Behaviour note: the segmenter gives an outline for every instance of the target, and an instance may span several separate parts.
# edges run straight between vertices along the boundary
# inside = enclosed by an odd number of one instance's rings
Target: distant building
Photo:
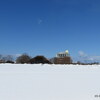
[[[72,62],[72,60],[68,51],[67,49],[65,52],[60,52],[55,55],[57,56],[49,60],[53,63],[56,64],[71,64]]]
[[[70,56],[69,53],[69,51],[67,49],[65,52],[61,52],[57,53],[56,57],[58,58],[62,58]]]

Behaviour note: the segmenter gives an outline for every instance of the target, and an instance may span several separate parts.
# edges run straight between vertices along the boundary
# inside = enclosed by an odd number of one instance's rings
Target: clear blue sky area
[[[0,0],[0,54],[16,54],[27,53],[33,56],[36,55],[44,55],[47,57],[54,57],[57,52],[62,51],[68,49],[70,53],[72,56],[76,56],[80,50],[81,51],[88,53],[90,55],[100,55],[100,4],[100,0]]]

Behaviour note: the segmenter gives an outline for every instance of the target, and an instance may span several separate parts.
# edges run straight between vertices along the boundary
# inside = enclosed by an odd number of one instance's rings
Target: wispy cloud
[[[79,51],[78,53],[80,57],[86,57],[88,55],[82,51]]]
[[[42,19],[38,19],[38,24],[40,24],[44,21]]]
[[[13,54],[14,57],[18,57],[22,55],[23,54]]]
[[[79,51],[78,54],[79,55],[78,60],[84,62],[100,62],[100,56],[90,55],[89,55],[82,51]]]

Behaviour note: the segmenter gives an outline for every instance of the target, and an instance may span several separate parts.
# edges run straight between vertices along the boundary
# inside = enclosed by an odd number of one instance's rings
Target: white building
[[[64,52],[59,52],[56,56],[56,57],[61,58],[70,56],[69,53],[69,51],[67,50]]]

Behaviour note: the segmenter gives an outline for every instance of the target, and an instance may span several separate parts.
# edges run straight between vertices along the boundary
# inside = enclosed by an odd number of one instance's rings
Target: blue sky
[[[44,55],[47,57],[51,57],[55,56],[56,53],[60,51],[65,51],[67,48],[73,57],[77,56],[79,51],[87,53],[89,55],[99,56],[100,54],[100,45],[99,47],[100,39],[100,0],[0,0],[0,54],[21,54],[26,52],[27,53],[33,56],[38,55]]]

